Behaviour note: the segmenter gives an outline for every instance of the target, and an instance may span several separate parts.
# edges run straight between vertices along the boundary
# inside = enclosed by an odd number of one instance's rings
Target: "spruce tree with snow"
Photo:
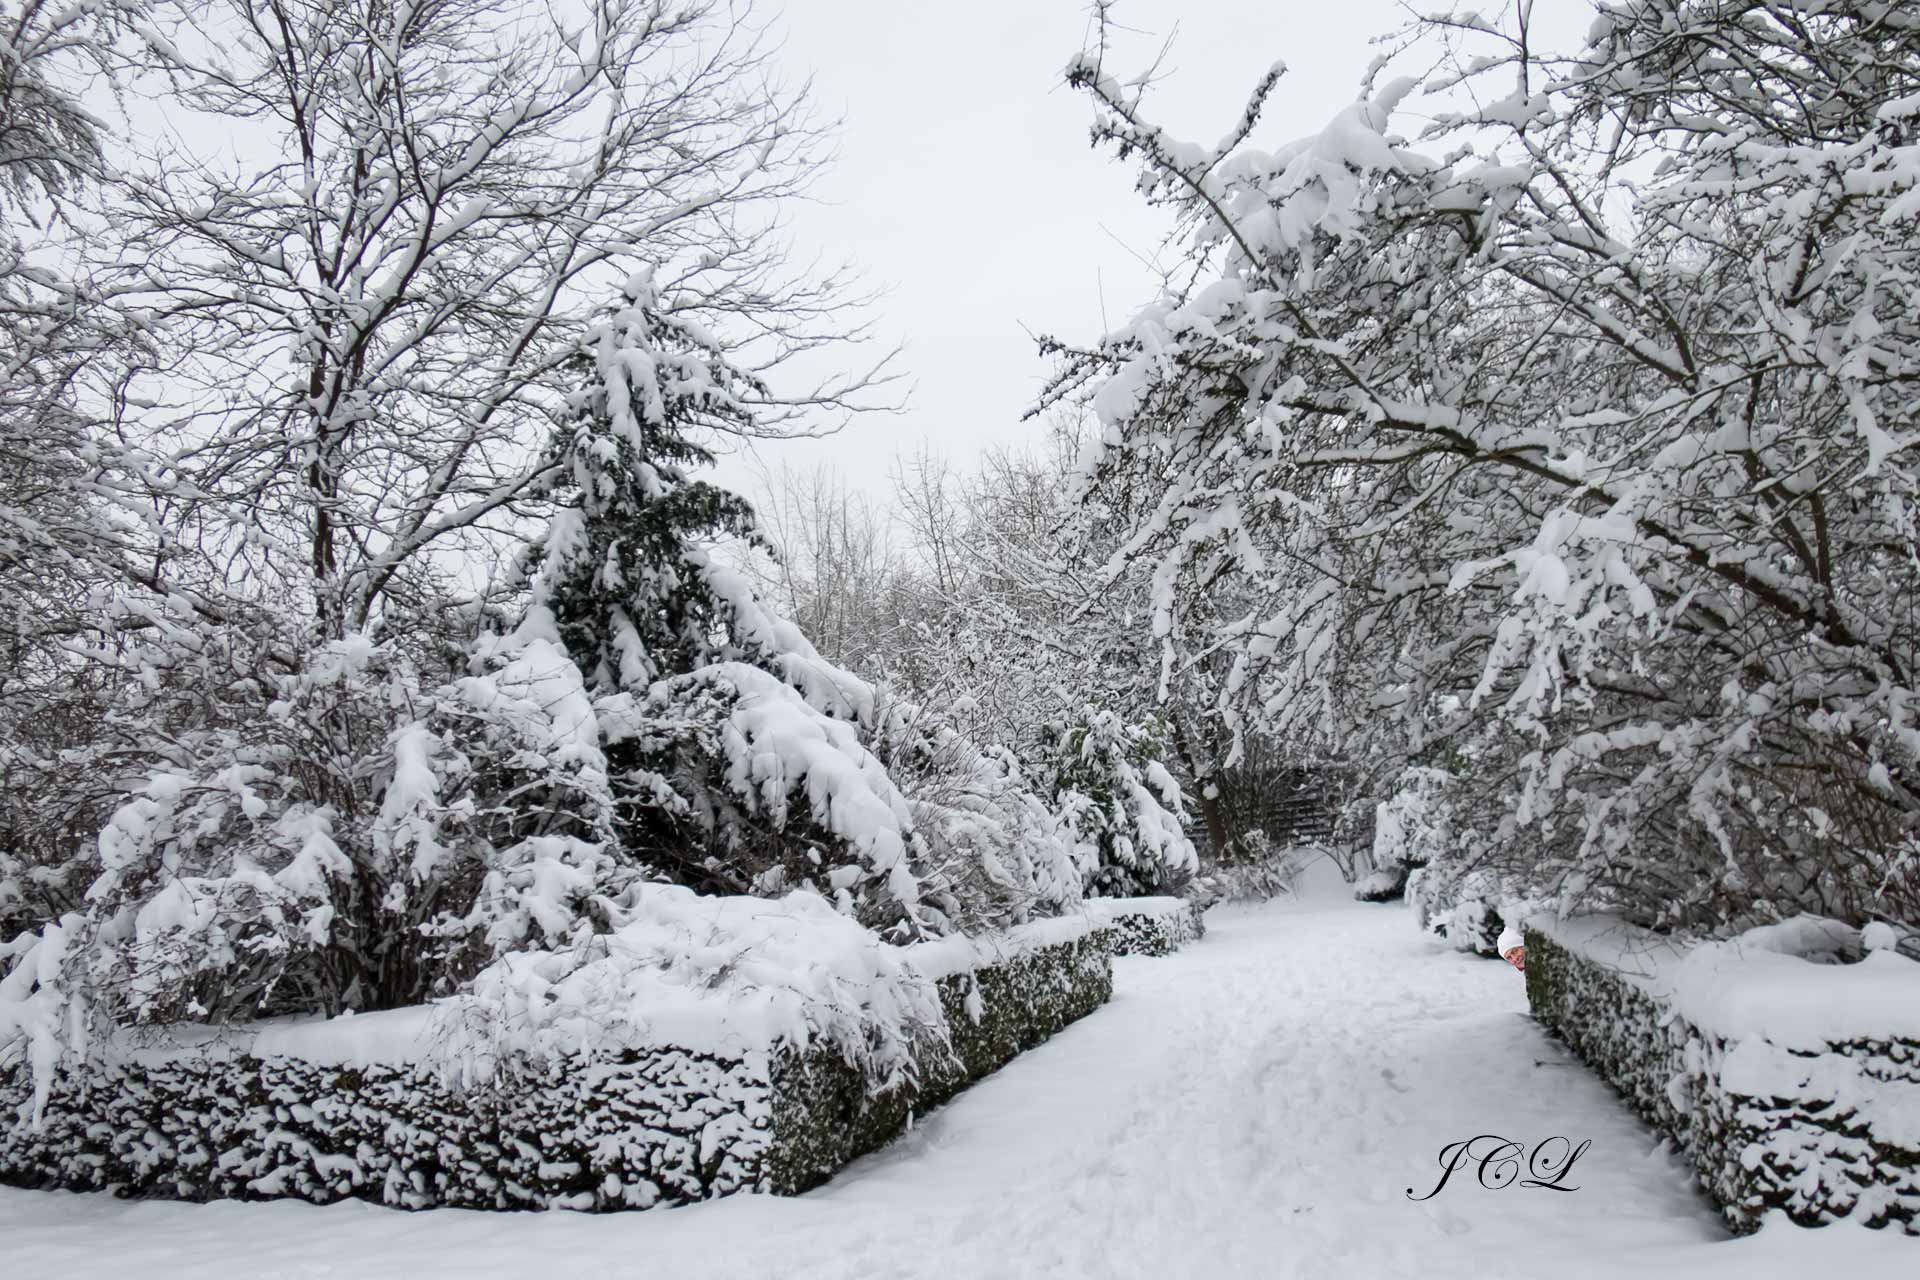
[[[715,539],[758,539],[753,510],[743,498],[692,474],[714,459],[699,437],[716,429],[750,430],[751,412],[738,393],[753,388],[751,377],[730,364],[705,332],[660,306],[648,273],[634,274],[620,299],[591,329],[573,367],[579,380],[554,447],[557,511],[532,554],[528,627],[548,622],[614,729],[613,761],[622,847],[701,889],[734,892],[828,875],[840,839],[809,810],[789,811],[786,790],[834,761],[865,780],[880,828],[859,834],[893,870],[905,853],[898,837],[909,821],[861,746],[847,720],[873,696],[862,682],[821,662],[798,630],[760,605],[743,580],[711,554]],[[780,761],[795,773],[728,780],[726,724],[743,731],[754,709],[790,718],[792,727],[821,757]],[[913,886],[905,874],[892,884],[911,903]],[[767,877],[778,866],[793,877]]]
[[[603,728],[622,854],[704,891],[777,893],[803,887],[823,892],[870,923],[915,935],[995,912],[985,902],[1012,892],[1014,912],[1063,903],[1078,892],[1067,844],[1034,808],[1016,771],[992,760],[931,714],[822,659],[801,631],[755,596],[747,581],[714,555],[714,539],[760,539],[752,509],[742,498],[693,475],[712,456],[699,441],[714,430],[750,431],[752,377],[732,365],[707,332],[678,318],[639,273],[607,316],[593,326],[575,366],[581,377],[554,449],[559,508],[530,559],[530,605],[518,634],[549,627],[580,669]],[[1027,833],[996,853],[975,830],[983,810]],[[983,858],[1004,873],[997,888]]]
[[[619,302],[587,332],[584,348],[569,365],[578,383],[568,398],[572,419],[561,427],[553,449],[559,510],[530,556],[536,605],[552,612],[562,639],[596,691],[642,688],[717,660],[774,658],[774,637],[756,630],[741,614],[750,604],[703,548],[717,539],[758,539],[753,509],[744,499],[692,473],[714,463],[714,454],[695,437],[718,428],[746,433],[753,417],[734,389],[765,391],[727,361],[701,329],[660,308],[648,271],[628,279]]]

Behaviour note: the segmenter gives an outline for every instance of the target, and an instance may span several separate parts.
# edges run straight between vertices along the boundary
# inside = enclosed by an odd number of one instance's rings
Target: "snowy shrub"
[[[574,666],[539,638],[520,637],[476,662],[477,674],[428,688],[391,647],[357,639],[320,647],[298,673],[256,676],[270,702],[175,734],[164,766],[152,769],[99,833],[97,872],[80,909],[6,944],[7,973],[0,980],[0,1044],[24,1034],[41,1070],[121,1024],[191,1020],[221,1023],[267,1015],[389,1008],[449,992],[500,951],[534,942],[562,942],[606,919],[636,871],[608,855],[605,768],[581,727],[592,719]]]
[[[664,1047],[693,1048],[734,1055],[752,1047],[797,1046],[837,1054],[878,1093],[912,1084],[916,1065],[936,1053],[947,1032],[934,983],[913,967],[911,949],[886,945],[814,892],[796,891],[777,898],[699,895],[675,885],[637,884],[629,894],[618,926],[563,947],[514,949],[474,976],[464,992],[435,1004],[429,1037],[450,1068],[489,1073],[493,1062],[543,1062]],[[725,1012],[716,1030],[716,1006]]]
[[[920,1113],[1107,1000],[1112,986],[1108,941],[1082,921],[1049,921],[990,940],[947,939],[904,949],[885,944],[806,893],[781,900],[696,898],[683,889],[654,885],[635,923],[580,953],[515,953],[487,972],[471,994],[439,1005],[217,1033],[199,1025],[156,1029],[137,1039],[121,1035],[81,1069],[57,1076],[36,1105],[36,1080],[16,1053],[0,1059],[0,1105],[22,1118],[0,1128],[0,1182],[185,1198],[361,1198],[397,1207],[638,1209],[746,1191],[801,1192],[889,1139]]]
[[[1506,924],[1535,907],[1540,899],[1539,878],[1527,861],[1513,857],[1510,849],[1487,835],[1511,820],[1498,812],[1498,800],[1455,771],[1431,767],[1414,767],[1401,772],[1388,799],[1377,806],[1372,861],[1380,870],[1373,884],[1357,887],[1355,897],[1366,898],[1371,887],[1380,901],[1402,896],[1413,913],[1417,927],[1447,941],[1454,948],[1486,956],[1497,955],[1497,941]]]
[[[1457,853],[1453,797],[1458,781],[1444,770],[1418,766],[1401,773],[1387,799],[1375,805],[1367,864],[1373,869],[1356,884],[1355,897],[1368,901],[1390,901],[1410,891],[1409,879],[1422,868]]]
[[[879,699],[874,746],[911,801],[930,892],[923,893],[927,916],[945,932],[981,932],[1009,921],[1059,914],[1081,899],[1089,866],[1086,849],[1018,757],[1004,747],[984,748],[927,710],[889,694]]]
[[[1556,920],[1540,915],[1525,924],[1527,990],[1534,1014],[1677,1146],[1731,1227],[1746,1233],[1777,1209],[1806,1227],[1846,1219],[1920,1233],[1920,1002],[1920,964],[1887,946],[1862,954],[1863,931],[1806,916],[1689,948],[1608,917]]]
[[[1244,859],[1228,863],[1209,862],[1202,866],[1199,873],[1186,887],[1185,895],[1203,910],[1217,902],[1230,901],[1264,901],[1291,893],[1299,867],[1320,852],[1313,847],[1276,846],[1261,830],[1243,832],[1240,838]]]
[[[1484,870],[1462,870],[1444,865],[1418,868],[1408,878],[1405,895],[1420,928],[1447,940],[1454,948],[1490,956],[1496,954],[1495,944],[1507,919],[1500,906],[1504,900],[1497,874]]]
[[[1507,924],[1542,906],[1541,899],[1528,895],[1522,883],[1494,869],[1441,861],[1414,870],[1407,879],[1405,897],[1419,928],[1445,940],[1456,949],[1491,957],[1498,954],[1497,941]]]
[[[1378,870],[1421,867],[1452,852],[1455,837],[1449,791],[1455,780],[1443,771],[1431,768],[1408,769],[1397,781],[1389,798],[1376,806],[1371,854],[1373,866]]]
[[[1185,831],[1187,819],[1181,789],[1160,761],[1165,751],[1149,727],[1125,722],[1110,710],[1088,708],[1077,719],[1048,726],[1053,751],[1050,788],[1056,810],[1082,844],[1090,847],[1088,890],[1109,896],[1150,896],[1177,890],[1198,868],[1197,854]]]

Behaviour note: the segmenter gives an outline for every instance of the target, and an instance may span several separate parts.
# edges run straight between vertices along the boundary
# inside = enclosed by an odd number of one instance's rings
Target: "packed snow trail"
[[[1893,1232],[1772,1226],[1753,1239],[1730,1242],[1681,1169],[1613,1096],[1527,1018],[1520,977],[1504,965],[1449,952],[1416,931],[1403,909],[1357,904],[1332,895],[1210,912],[1208,938],[1173,957],[1119,960],[1113,1003],[968,1091],[896,1143],[799,1199],[745,1196],[678,1209],[612,1215],[401,1212],[361,1204],[121,1202],[106,1196],[0,1190],[0,1245],[11,1275],[41,1277],[502,1277],[567,1280],[598,1276],[823,1280],[918,1276],[1009,1280],[1014,1277],[1383,1278],[1792,1276],[1839,1267],[1853,1280],[1916,1275],[1920,1247]],[[1429,1200],[1443,1146],[1481,1133],[1531,1144],[1556,1136],[1592,1142],[1565,1180],[1575,1191],[1481,1187],[1467,1166]]]

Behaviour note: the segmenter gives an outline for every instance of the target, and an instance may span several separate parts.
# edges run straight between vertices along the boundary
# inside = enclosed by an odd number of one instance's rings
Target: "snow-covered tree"
[[[1253,142],[1278,66],[1218,147],[1178,143],[1145,116],[1142,89],[1090,50],[1067,73],[1096,105],[1095,138],[1143,165],[1142,189],[1192,233],[1186,281],[1093,348],[1067,349],[1055,396],[1087,399],[1105,427],[1084,494],[1131,518],[1125,559],[1150,565],[1157,588],[1150,625],[1173,663],[1231,654],[1217,706],[1298,750],[1337,750],[1383,782],[1464,741],[1485,797],[1485,859],[1571,900],[1603,893],[1662,923],[1701,924],[1807,908],[1858,920],[1920,911],[1920,732],[1915,729],[1916,453],[1914,292],[1920,21],[1882,1],[1625,0],[1597,5],[1585,46],[1564,55],[1537,48],[1527,4],[1505,23],[1471,15],[1416,23],[1412,46],[1461,45],[1426,81],[1371,75],[1363,96],[1315,134],[1268,150]],[[1429,124],[1411,141],[1394,129],[1419,91]]]
[[[678,315],[736,343],[735,362],[762,372],[861,329],[841,273],[786,265],[776,206],[805,187],[823,138],[801,95],[777,87],[763,29],[743,5],[600,0],[559,7],[480,0],[347,4],[324,0],[221,0],[162,12],[141,28],[139,75],[166,88],[172,149],[122,163],[113,213],[146,286],[136,299],[164,343],[154,359],[129,370],[115,421],[170,465],[166,519],[219,549],[256,592],[303,603],[321,637],[335,640],[385,616],[432,617],[442,593],[516,534],[524,502],[553,476],[541,446],[567,391],[574,339],[607,292],[636,269],[652,269]],[[752,430],[789,431],[803,412],[833,414],[861,400],[873,380],[864,370],[761,393]]]
[[[744,893],[777,865],[800,881],[808,870],[833,875],[844,844],[864,852],[899,906],[914,904],[918,889],[907,863],[911,821],[906,802],[862,743],[853,720],[872,717],[874,692],[860,680],[824,662],[798,628],[763,607],[740,576],[711,553],[714,539],[757,537],[752,509],[743,499],[691,474],[713,458],[699,441],[717,427],[751,430],[752,379],[729,364],[704,332],[664,313],[647,274],[629,280],[622,301],[591,331],[556,452],[558,509],[533,553],[530,614],[550,624],[615,726],[622,843],[701,887]],[[813,798],[793,812],[788,799],[795,790]]]
[[[29,0],[0,14],[0,939],[73,903],[86,883],[71,857],[112,809],[107,714],[118,679],[70,648],[82,639],[107,650],[167,594],[156,590],[165,560],[140,499],[140,462],[119,442],[96,429],[84,406],[112,389],[113,370],[139,349],[140,324],[114,306],[125,282],[84,254],[93,230],[81,206],[99,190],[106,126],[81,104],[81,85],[115,66],[114,45],[141,6],[125,1],[63,6]],[[131,595],[128,609],[114,603],[123,592]]]
[[[1127,723],[1112,712],[1088,707],[1079,716],[1047,726],[1052,749],[1048,781],[1054,802],[1078,837],[1094,851],[1089,890],[1108,896],[1152,895],[1176,890],[1197,868],[1197,857],[1185,830],[1181,790],[1161,760],[1167,749],[1148,726]]]
[[[1068,845],[1028,795],[1018,771],[992,760],[943,719],[823,658],[802,631],[756,596],[747,580],[713,553],[714,539],[759,539],[752,509],[738,497],[692,475],[690,467],[710,460],[698,439],[751,418],[752,377],[731,365],[704,331],[671,318],[643,274],[628,281],[623,299],[591,333],[571,422],[560,433],[561,504],[534,556],[531,614],[547,615],[599,701],[624,850],[698,887],[739,893],[813,886],[873,923],[919,933],[1057,906],[1077,893],[1078,873]]]

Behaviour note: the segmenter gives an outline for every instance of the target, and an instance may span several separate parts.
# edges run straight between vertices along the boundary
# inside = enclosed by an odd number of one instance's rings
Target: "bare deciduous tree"
[[[743,367],[764,376],[796,354],[859,335],[843,274],[787,263],[777,211],[813,174],[823,138],[803,99],[775,82],[764,35],[744,6],[608,0],[547,7],[460,0],[227,0],[185,11],[146,38],[143,84],[170,93],[172,138],[122,178],[128,253],[143,262],[144,306],[165,338],[165,357],[135,375],[119,423],[163,453],[177,485],[163,504],[166,522],[194,526],[254,592],[308,599],[322,636],[363,627],[388,604],[431,614],[439,580],[457,576],[491,531],[514,529],[543,475],[538,449],[565,406],[560,370],[594,298],[638,270],[667,309],[739,344]],[[851,408],[876,382],[872,368],[792,392],[759,382],[754,431],[808,430],[803,412]]]

